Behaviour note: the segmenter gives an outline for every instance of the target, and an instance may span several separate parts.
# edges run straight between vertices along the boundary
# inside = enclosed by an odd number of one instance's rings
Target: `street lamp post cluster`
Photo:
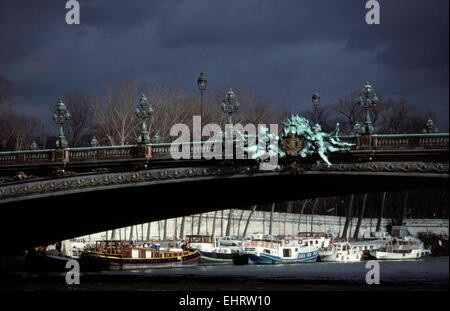
[[[200,116],[202,119],[203,115],[203,95],[207,85],[207,80],[204,72],[201,72],[199,77],[197,81],[197,85],[200,92],[201,97],[200,100]]]
[[[221,107],[224,113],[228,114],[228,123],[231,124],[232,122],[232,114],[237,112],[240,104],[234,91],[230,88],[227,92],[224,99],[221,104]],[[197,85],[200,92],[200,117],[203,118],[203,99],[204,91],[206,90],[207,82],[206,76],[204,72],[201,72],[199,77],[197,81]]]
[[[358,98],[358,103],[365,111],[365,117],[364,126],[361,126],[357,121],[354,127],[355,131],[359,134],[364,134],[369,135],[374,133],[375,131],[373,124],[372,112],[370,111],[376,106],[378,102],[378,98],[375,93],[372,85],[368,82],[366,82]],[[312,101],[314,109],[314,120],[317,125],[319,122],[318,110],[320,101],[320,96],[317,92],[312,95]]]
[[[147,97],[143,94],[139,99],[139,103],[135,111],[137,118],[141,120],[141,132],[137,139],[139,144],[146,144],[152,142],[159,142],[159,136],[156,134],[151,140],[148,132],[147,121],[151,117],[153,113],[153,109]],[[57,149],[62,149],[68,147],[68,143],[64,133],[64,125],[71,119],[71,115],[66,106],[61,99],[57,104],[54,112],[53,119],[55,123],[59,125],[59,136],[56,142]],[[97,139],[93,137],[90,143],[91,147],[98,147],[99,143]],[[33,151],[37,149],[37,145],[34,141],[30,147]]]
[[[238,100],[234,91],[230,88],[227,92],[225,98],[222,102],[221,106],[224,113],[228,114],[228,124],[232,124],[232,114],[237,112],[239,108],[240,104]]]
[[[314,112],[315,124],[317,124],[319,123],[318,116],[318,110],[320,99],[320,95],[318,93],[314,93],[312,96],[312,101],[314,109]]]
[[[429,118],[426,123],[426,125],[424,129],[423,128],[423,133],[436,133],[437,131],[436,127],[433,120],[430,118]]]
[[[364,86],[358,99],[358,103],[365,111],[365,119],[364,126],[362,130],[364,134],[373,134],[375,130],[373,125],[371,109],[377,106],[378,101],[378,97],[376,95],[372,86],[368,81]]]
[[[378,99],[371,84],[367,81],[358,98],[358,103],[365,111],[365,116],[364,127],[360,127],[359,123],[355,124],[355,130],[359,133],[369,135],[374,133],[374,128],[371,110],[378,104]],[[146,144],[152,142],[159,142],[159,137],[157,134],[151,139],[148,132],[147,122],[151,117],[153,113],[153,109],[151,104],[144,94],[139,99],[139,103],[135,111],[136,116],[141,120],[141,132],[137,139],[139,144]],[[68,144],[64,134],[64,124],[68,122],[71,118],[70,113],[61,99],[57,104],[53,117],[53,120],[60,126],[60,131],[56,146],[59,149],[66,148]],[[234,91],[230,88],[225,94],[225,98],[221,104],[222,111],[228,115],[228,124],[232,124],[232,114],[238,112],[240,104]],[[203,118],[203,99],[207,84],[206,74],[202,71],[197,80],[197,86],[200,92],[200,117]],[[319,117],[318,112],[320,100],[320,94],[314,93],[311,98],[314,109],[314,120],[315,124],[319,124]],[[433,123],[429,120],[425,131],[430,132],[435,131]],[[91,142],[91,147],[99,146],[97,139],[93,138]],[[30,147],[33,149],[37,148],[35,143]]]
[[[142,121],[141,124],[141,132],[139,137],[138,138],[138,143],[141,144],[146,144],[150,142],[150,139],[147,126],[147,121],[151,116],[153,113],[153,108],[152,108],[150,103],[145,95],[144,94],[140,96],[139,103],[139,104],[135,111],[136,116]]]
[[[60,129],[59,137],[58,138],[56,142],[56,146],[58,149],[65,148],[68,146],[67,140],[66,140],[64,132],[64,124],[68,122],[71,118],[71,115],[66,106],[61,99],[57,104],[53,117],[54,122],[59,125]]]
[[[153,108],[147,97],[143,94],[139,99],[139,103],[135,111],[136,116],[141,122],[141,132],[137,139],[138,144],[147,144],[151,142],[156,143],[160,141],[160,138],[157,133],[153,138],[150,138],[147,123],[153,113]],[[59,149],[68,148],[68,143],[64,133],[64,125],[71,119],[71,115],[63,101],[61,100],[57,103],[52,120],[60,126],[58,139],[55,146]],[[234,91],[230,88],[226,93],[225,98],[221,103],[221,107],[224,113],[228,114],[228,123],[232,125],[232,114],[238,111],[240,104]],[[200,92],[200,117],[203,118],[203,99],[207,84],[206,74],[202,71],[197,81],[197,85]],[[100,142],[94,137],[91,141],[91,147],[98,147]],[[33,151],[37,149],[37,145],[34,141],[30,147]]]

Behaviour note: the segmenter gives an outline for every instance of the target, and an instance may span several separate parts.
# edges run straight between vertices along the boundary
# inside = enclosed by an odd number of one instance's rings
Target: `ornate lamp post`
[[[56,146],[58,149],[62,148],[66,148],[68,144],[66,139],[64,133],[63,125],[68,121],[70,120],[71,116],[70,112],[68,111],[66,106],[61,99],[57,104],[53,117],[54,122],[58,124],[60,127],[60,133],[58,138],[56,142]]]
[[[202,119],[203,113],[203,94],[206,89],[207,81],[205,74],[202,71],[197,81],[197,85],[201,95],[200,101],[200,116]]]
[[[31,143],[30,148],[32,150],[37,150],[38,148],[38,147],[35,141],[32,141],[32,145]]]
[[[426,123],[426,125],[424,129],[423,128],[423,133],[433,133],[437,132],[437,130],[435,126],[434,121],[430,118],[429,118]]]
[[[92,138],[90,143],[91,147],[99,147],[99,143],[97,139],[95,138],[97,137],[94,137]]]
[[[318,124],[318,108],[320,100],[320,95],[318,93],[314,93],[312,96],[312,101],[314,109],[314,112],[315,124]]]
[[[358,121],[354,124],[354,131],[356,135],[361,135],[362,131],[363,131],[362,127]]]
[[[160,143],[161,139],[159,135],[158,134],[157,132],[151,139],[151,143],[157,144],[155,143]]]
[[[366,134],[370,134],[374,133],[374,128],[372,122],[372,118],[371,114],[370,109],[374,108],[378,102],[378,98],[369,82],[367,82],[364,86],[358,99],[358,102],[362,108],[366,110],[366,112],[363,133]]]
[[[231,88],[227,91],[226,96],[221,105],[223,112],[228,114],[229,118],[228,124],[232,124],[232,119],[231,115],[236,112],[238,111],[240,103],[237,99],[236,95],[232,89]]]
[[[139,137],[138,138],[138,143],[141,144],[146,144],[150,142],[150,139],[147,127],[147,121],[151,116],[153,112],[153,109],[146,96],[144,94],[140,97],[139,102],[139,104],[135,111],[137,117],[142,120],[141,127],[141,133]]]

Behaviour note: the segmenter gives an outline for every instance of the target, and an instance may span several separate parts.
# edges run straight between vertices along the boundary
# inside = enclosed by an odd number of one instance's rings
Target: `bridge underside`
[[[236,173],[223,176],[199,176],[188,178],[117,184],[94,188],[84,188],[73,191],[43,195],[30,196],[15,200],[5,200],[0,205],[2,216],[0,222],[0,233],[2,237],[2,249],[22,249],[87,234],[130,225],[210,211],[223,209],[244,207],[257,204],[357,193],[448,187],[448,174],[385,173],[359,172],[332,172],[312,171],[296,173],[287,171],[256,174]]]

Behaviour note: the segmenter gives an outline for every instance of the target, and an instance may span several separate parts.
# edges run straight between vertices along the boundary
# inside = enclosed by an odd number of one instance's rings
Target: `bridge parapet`
[[[152,143],[144,145],[107,146],[93,147],[85,147],[58,149],[15,151],[0,152],[0,166],[4,166],[28,164],[78,162],[104,160],[136,159],[170,159],[173,152],[181,150],[188,145],[191,158],[197,158],[193,155],[200,155],[205,142],[193,142],[191,143],[176,144],[168,143]],[[355,150],[419,150],[427,149],[442,150],[449,150],[449,133],[426,133],[424,134],[383,134],[352,136],[343,136],[339,137],[341,141],[355,144]],[[224,155],[225,149],[222,145],[222,155]]]
[[[373,135],[373,145],[374,149],[448,149],[449,143],[449,135],[446,133],[442,133],[438,134],[432,133],[434,134],[395,134]]]
[[[28,162],[50,162],[54,160],[54,149],[47,149],[43,150],[36,150],[16,151],[0,152],[0,164],[12,164],[16,163],[18,164]]]
[[[356,145],[355,149],[376,150],[403,150],[408,149],[412,150],[419,149],[449,149],[449,133],[427,133],[425,134],[378,134],[370,135],[348,136],[344,136],[340,137],[340,140],[346,142],[351,143]]]
[[[68,160],[71,161],[100,160],[103,159],[124,159],[131,158],[136,154],[137,145],[126,145],[122,146],[116,146],[94,147],[68,148]]]

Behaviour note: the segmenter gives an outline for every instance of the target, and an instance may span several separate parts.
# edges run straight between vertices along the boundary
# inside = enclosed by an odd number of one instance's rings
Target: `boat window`
[[[283,249],[283,257],[291,257],[291,249]]]

